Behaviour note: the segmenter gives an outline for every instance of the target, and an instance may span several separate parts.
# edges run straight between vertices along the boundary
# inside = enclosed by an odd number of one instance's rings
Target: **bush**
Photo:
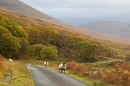
[[[40,55],[42,59],[54,59],[58,57],[58,52],[56,48],[51,46],[47,47],[49,46],[45,46],[40,52]]]

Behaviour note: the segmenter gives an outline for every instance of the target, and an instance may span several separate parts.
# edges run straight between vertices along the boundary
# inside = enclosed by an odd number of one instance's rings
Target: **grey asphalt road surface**
[[[44,66],[38,66],[30,64],[27,64],[27,66],[30,71],[31,72],[34,83],[35,86],[91,86],[87,84],[76,79],[74,79],[74,78],[62,73],[59,73],[58,70],[54,70],[49,68],[45,68]]]

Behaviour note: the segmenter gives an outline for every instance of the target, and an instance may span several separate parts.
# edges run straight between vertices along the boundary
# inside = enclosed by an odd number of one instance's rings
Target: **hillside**
[[[123,38],[129,38],[130,40],[130,24],[128,23],[113,21],[100,21],[98,22],[93,22],[80,25],[80,27],[81,27],[92,30],[98,32],[105,34],[111,35]]]
[[[1,6],[13,12],[25,15],[26,16],[32,17],[43,21],[45,22],[49,22],[56,25],[71,29],[72,30],[77,31],[77,32],[87,36],[95,38],[95,39],[108,40],[119,42],[126,43],[130,43],[130,40],[126,39],[120,39],[120,38],[108,35],[99,33],[91,30],[75,26],[65,23],[49,16],[29,6],[25,4],[18,0],[0,0],[0,6]]]
[[[4,32],[6,31],[6,33],[9,32],[11,33],[13,37],[10,39],[18,37],[23,37],[26,39],[21,38],[17,38],[25,42],[24,48],[23,46],[20,52],[25,53],[27,53],[28,50],[26,48],[28,45],[28,41],[30,45],[37,44],[41,44],[57,46],[59,52],[64,53],[70,56],[75,57],[74,53],[78,51],[75,49],[76,45],[74,44],[77,44],[83,41],[84,40],[85,42],[85,40],[93,44],[97,44],[98,46],[98,52],[101,53],[107,47],[108,47],[115,52],[120,52],[124,54],[129,54],[128,50],[127,52],[125,51],[129,49],[129,46],[109,41],[101,40],[96,39],[87,35],[84,35],[77,32],[73,30],[66,28],[64,28],[60,26],[45,22],[41,21],[42,20],[35,19],[22,15],[11,12],[0,7],[0,12],[1,16],[3,15],[9,18],[2,18],[4,22],[1,22],[2,27],[4,26],[5,28],[1,28]],[[5,39],[1,40],[3,44],[2,46],[2,48],[5,43],[3,43],[3,40],[7,39],[5,35]],[[15,35],[16,30],[17,31],[23,32],[22,33],[18,33]],[[21,29],[22,29],[26,32],[26,36],[21,34],[25,34]],[[14,27],[17,29],[13,29],[11,30],[12,27]],[[4,30],[7,28],[9,31]],[[12,47],[11,47],[13,49],[17,49]],[[20,48],[19,46],[16,48]],[[13,51],[11,50],[11,52],[15,52]],[[9,26],[10,28],[10,29],[8,28]],[[5,24],[8,23],[10,24]],[[13,32],[11,31],[14,30]]]
[[[60,55],[58,56],[57,54],[61,54],[62,57],[66,56],[66,58],[69,57],[77,57],[76,53],[75,53],[77,49],[75,50],[76,45],[74,44],[77,44],[82,41],[84,41],[87,39],[76,32],[66,28],[49,23],[41,21],[41,20],[31,18],[26,16],[13,13],[2,8],[0,8],[0,30],[1,31],[0,34],[1,39],[0,40],[0,53],[7,58],[8,57],[12,57],[13,59],[17,59],[21,58],[19,56],[25,55],[29,56],[27,55],[37,56],[38,59],[43,59],[45,55],[43,54],[43,57],[39,49],[40,48],[40,49],[44,48],[43,53],[45,52],[46,52],[50,59],[55,57],[60,57]],[[40,47],[36,51],[31,51],[36,47]],[[95,40],[91,38],[87,38],[88,40],[86,41],[88,41]],[[89,44],[95,44],[93,43],[95,42],[91,43]],[[52,52],[50,53],[48,55],[48,52]],[[30,54],[27,53],[30,52]],[[36,53],[34,54],[33,52],[34,52]]]

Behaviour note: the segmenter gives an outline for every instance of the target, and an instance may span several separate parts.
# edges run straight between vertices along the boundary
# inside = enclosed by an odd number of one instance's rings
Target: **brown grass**
[[[118,62],[120,61],[114,62],[107,64],[108,67],[104,68],[106,67],[102,68],[99,68],[97,64],[93,65],[92,65],[85,63],[78,63],[74,61],[71,62],[67,62],[67,70],[68,74],[73,74],[84,77],[89,77],[89,78],[91,81],[100,80],[104,82],[105,84],[105,86],[109,85],[110,84],[114,85],[115,86],[130,86],[130,63],[125,61],[123,62]],[[53,61],[49,61],[49,67],[56,69],[58,69],[58,64],[61,62]],[[32,63],[40,65],[44,65],[43,64],[44,61],[32,61]],[[97,73],[96,74],[93,72],[97,71]],[[104,65],[106,64],[101,64]]]
[[[110,67],[107,69],[106,68],[102,69],[95,66],[96,67],[92,66],[91,66],[87,64],[78,63],[73,61],[74,62],[68,62],[67,67],[67,69],[74,72],[75,73],[79,74],[84,77],[88,77],[94,80],[101,80],[107,83],[112,84],[116,86],[130,86],[130,63],[128,62],[115,62],[111,63]],[[95,74],[94,71],[97,71]]]
[[[1,54],[0,56],[0,79],[4,78],[4,77],[8,72],[9,65],[6,60]]]

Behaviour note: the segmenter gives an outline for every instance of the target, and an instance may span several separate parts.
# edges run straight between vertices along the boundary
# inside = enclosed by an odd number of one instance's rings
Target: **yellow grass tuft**
[[[7,86],[34,86],[32,78],[30,73],[26,66],[23,62],[18,61],[14,61],[11,63],[8,61],[4,62],[4,63],[8,64],[8,72],[7,70],[6,74],[9,73],[11,74],[10,80],[6,82],[4,82],[2,83],[1,81],[0,85]],[[5,68],[4,71],[6,68],[5,66]],[[2,72],[4,72],[3,70]]]

